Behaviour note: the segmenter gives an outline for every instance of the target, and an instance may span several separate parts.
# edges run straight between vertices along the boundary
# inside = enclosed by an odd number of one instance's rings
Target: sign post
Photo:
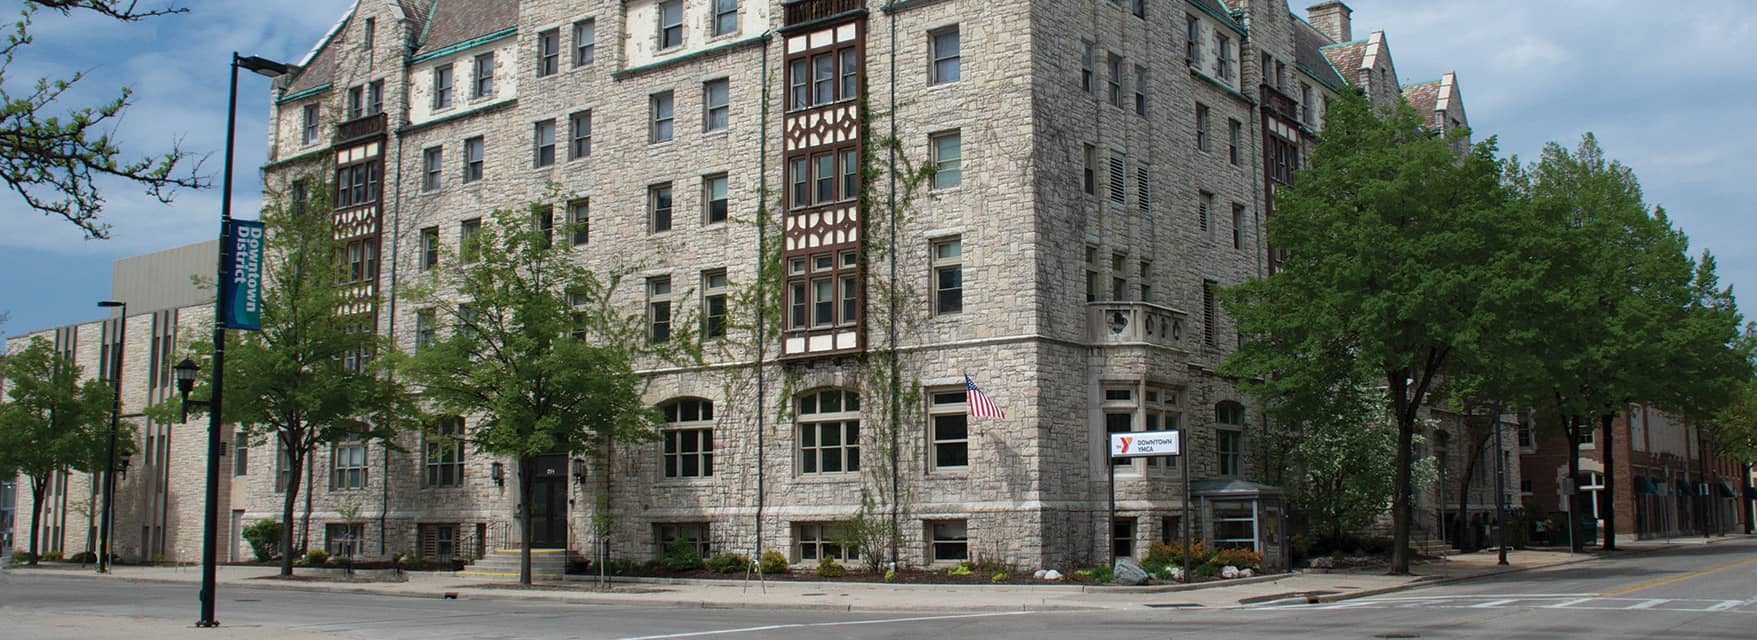
[[[1110,551],[1111,567],[1116,565],[1115,543],[1116,499],[1115,458],[1158,457],[1181,456],[1181,430],[1159,431],[1115,433],[1109,434],[1110,459],[1106,461],[1109,469],[1109,517],[1106,528]],[[1182,466],[1184,490],[1184,564],[1188,565],[1189,543],[1189,505],[1188,464]],[[1187,568],[1183,573],[1186,583],[1190,576]]]

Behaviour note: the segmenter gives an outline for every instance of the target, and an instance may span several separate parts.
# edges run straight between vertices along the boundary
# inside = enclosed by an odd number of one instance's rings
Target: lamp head
[[[256,56],[239,56],[234,59],[237,66],[266,77],[275,78],[286,74],[289,70],[288,65]]]
[[[199,366],[193,360],[186,358],[173,367],[178,390],[182,395],[187,396],[193,389],[196,377],[199,371]]]

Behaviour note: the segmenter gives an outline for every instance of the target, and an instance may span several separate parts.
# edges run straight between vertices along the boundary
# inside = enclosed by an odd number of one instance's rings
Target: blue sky
[[[1757,288],[1757,237],[1750,226],[1750,204],[1757,199],[1757,129],[1745,123],[1757,101],[1757,65],[1747,43],[1757,39],[1757,3],[1740,0],[1692,0],[1686,7],[1647,0],[1476,0],[1470,1],[1350,0],[1357,38],[1384,29],[1404,84],[1434,79],[1450,69],[1458,74],[1470,120],[1479,136],[1498,135],[1502,152],[1533,160],[1546,141],[1572,146],[1590,130],[1609,154],[1634,168],[1651,204],[1663,205],[1699,251],[1705,247],[1717,255],[1722,279],[1744,293]],[[208,157],[203,171],[218,182],[224,139],[227,62],[232,51],[298,62],[353,0],[186,0],[190,13],[125,25],[91,16],[39,13],[32,30],[36,42],[20,51],[6,75],[11,91],[20,91],[24,80],[87,72],[67,104],[91,104],[112,97],[122,85],[135,88],[134,103],[116,130],[124,149],[138,156],[162,151],[174,142]],[[73,226],[29,212],[10,192],[0,193],[0,309],[12,315],[0,334],[14,334],[100,317],[95,302],[108,296],[111,260],[216,237],[219,191],[183,192],[174,205],[160,205],[127,183],[109,184],[104,219],[114,226],[111,240],[83,240]],[[241,75],[234,212],[252,218],[260,202],[255,169],[263,162],[269,84],[248,73]],[[4,0],[0,14],[15,15],[19,1]],[[142,6],[162,6],[170,0],[143,0]]]

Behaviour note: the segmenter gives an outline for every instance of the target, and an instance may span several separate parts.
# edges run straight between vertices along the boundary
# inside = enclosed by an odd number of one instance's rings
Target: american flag
[[[978,417],[1005,418],[1005,414],[973,381],[966,373],[965,378],[967,388],[969,415]]]

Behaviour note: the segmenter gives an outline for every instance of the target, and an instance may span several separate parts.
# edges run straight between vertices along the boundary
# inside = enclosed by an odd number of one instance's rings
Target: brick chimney
[[[1338,43],[1348,42],[1352,40],[1351,17],[1352,10],[1340,0],[1330,0],[1312,5],[1307,8],[1309,22],[1317,29]]]

